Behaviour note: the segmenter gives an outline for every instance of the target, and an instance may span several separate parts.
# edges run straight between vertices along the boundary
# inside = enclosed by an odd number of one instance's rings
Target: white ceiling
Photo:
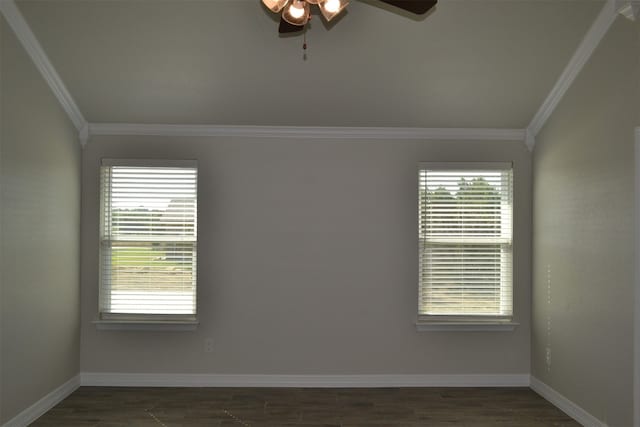
[[[328,29],[316,15],[307,36],[308,58],[303,60],[302,37],[279,37],[276,17],[262,7],[259,0],[141,0],[20,0],[18,6],[88,122],[104,122],[303,126],[367,126],[525,128],[547,95],[603,5],[597,0],[441,0],[435,10],[424,19],[413,19],[379,3],[352,1],[345,16]]]

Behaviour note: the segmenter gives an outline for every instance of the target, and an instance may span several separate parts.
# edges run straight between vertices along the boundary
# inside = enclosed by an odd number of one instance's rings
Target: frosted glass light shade
[[[306,24],[309,20],[310,8],[309,4],[304,0],[292,0],[290,4],[285,8],[282,14],[283,19],[290,24],[298,26],[302,26]]]
[[[334,17],[341,13],[344,8],[349,4],[349,0],[326,0],[319,3],[319,7],[322,14],[327,21],[331,21]]]
[[[262,3],[273,12],[276,13],[280,12],[289,1],[290,0],[262,0]]]

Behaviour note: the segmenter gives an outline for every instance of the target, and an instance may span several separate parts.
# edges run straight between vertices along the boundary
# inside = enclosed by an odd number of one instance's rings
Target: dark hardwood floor
[[[237,388],[128,388],[82,387],[35,422],[31,426],[87,426],[106,427],[129,426],[143,427],[216,426],[301,426],[352,427],[375,426],[466,426],[481,427],[580,426],[577,423],[528,388],[392,388],[368,389]]]

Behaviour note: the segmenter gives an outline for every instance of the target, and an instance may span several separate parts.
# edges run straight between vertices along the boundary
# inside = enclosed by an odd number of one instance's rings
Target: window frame
[[[468,162],[419,162],[417,168],[417,219],[416,224],[418,228],[417,244],[418,254],[418,288],[416,328],[419,332],[426,331],[512,331],[520,324],[514,320],[515,312],[515,195],[515,168],[513,162],[481,162],[472,161]],[[420,218],[422,206],[420,202],[421,180],[421,173],[426,170],[437,171],[478,171],[497,172],[507,170],[511,170],[511,242],[510,246],[511,266],[511,315],[479,315],[475,314],[463,315],[449,315],[427,314],[421,313],[421,305],[420,296],[423,285],[421,275],[422,251],[423,241],[420,228]]]
[[[98,285],[97,318],[93,322],[98,329],[112,330],[116,329],[135,330],[169,330],[173,331],[194,330],[199,323],[197,319],[198,313],[198,263],[197,259],[198,245],[198,224],[199,174],[197,160],[157,159],[142,159],[128,158],[124,159],[102,158],[99,165],[98,182],[99,221],[98,230]],[[196,183],[195,240],[193,244],[193,250],[196,255],[193,268],[195,272],[194,288],[194,312],[187,314],[116,313],[102,312],[101,301],[104,283],[104,259],[103,255],[105,222],[105,205],[102,184],[102,173],[103,167],[177,168],[188,168],[195,169],[196,175]]]

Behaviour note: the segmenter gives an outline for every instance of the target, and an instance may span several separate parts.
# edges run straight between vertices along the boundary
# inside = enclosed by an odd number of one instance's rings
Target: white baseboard
[[[52,408],[63,400],[79,387],[81,382],[80,375],[77,375],[72,378],[51,392],[4,424],[2,427],[24,427],[29,425]]]
[[[336,388],[345,387],[488,387],[529,387],[529,374],[469,375],[252,375],[230,374],[148,374],[126,373],[104,373],[86,372],[81,374],[81,385],[86,386],[120,386],[189,387],[314,387]]]
[[[585,427],[608,427],[605,423],[595,417],[579,406],[552,388],[531,375],[531,382],[530,387],[537,393]]]

